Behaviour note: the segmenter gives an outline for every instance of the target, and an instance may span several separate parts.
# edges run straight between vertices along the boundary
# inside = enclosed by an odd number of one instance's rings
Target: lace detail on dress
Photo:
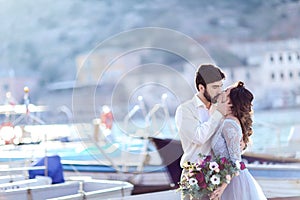
[[[240,126],[237,122],[232,119],[225,119],[220,127],[212,139],[212,145],[213,151],[215,155],[219,155],[222,157],[224,156],[234,162],[237,160],[241,161],[240,142],[242,135],[242,131]],[[262,190],[251,174],[249,173],[248,169],[240,171],[239,176],[233,177],[231,181],[225,189],[222,195],[222,200],[267,200]]]
[[[242,131],[240,125],[235,122],[234,120],[230,119],[225,119],[223,122],[222,126],[221,126],[213,137],[212,142],[212,148],[215,155],[219,155],[219,156],[228,158],[232,161],[234,162],[237,160],[241,161],[240,140],[241,142],[242,135]]]

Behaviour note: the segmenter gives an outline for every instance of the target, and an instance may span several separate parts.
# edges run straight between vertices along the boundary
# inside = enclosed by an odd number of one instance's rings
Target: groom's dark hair
[[[225,75],[220,68],[213,64],[204,64],[200,65],[196,73],[195,82],[197,90],[199,91],[199,87],[198,89],[199,84],[203,85],[206,89],[206,85],[210,83],[216,82],[225,79]]]

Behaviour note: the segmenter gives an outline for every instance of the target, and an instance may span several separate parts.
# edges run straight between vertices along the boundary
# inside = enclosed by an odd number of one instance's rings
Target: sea
[[[291,107],[293,108],[276,109],[266,110],[262,110],[254,111],[254,115],[253,120],[254,118],[253,129],[252,142],[250,150],[252,151],[265,152],[269,151],[271,149],[278,149],[287,147],[289,142],[288,140],[291,133],[292,128],[296,126],[300,126],[300,107]],[[300,134],[298,131],[294,134]]]
[[[281,153],[286,150],[290,150],[288,147],[289,137],[292,127],[299,126],[300,128],[300,107],[292,107],[292,108],[261,110],[254,110],[253,121],[253,134],[251,137],[251,143],[248,147],[247,151],[262,153]],[[131,119],[126,123],[123,121],[118,121],[114,122],[112,130],[108,132],[103,132],[104,135],[111,144],[117,144],[121,150],[132,149],[136,148],[137,149],[143,146],[145,142],[141,138],[155,137],[164,138],[172,138],[179,139],[175,124],[174,116],[170,115],[167,119],[164,113],[158,113],[157,118],[151,121],[150,128],[146,128],[145,121],[147,121],[139,116]],[[68,133],[69,126],[62,126],[65,128],[58,129],[59,127],[51,129],[49,124],[46,132],[51,132],[58,133],[51,136],[54,138],[58,135],[64,138],[66,138],[61,134],[65,132]],[[87,130],[82,131],[83,135],[79,135],[79,139],[83,138],[87,135],[93,134],[93,129],[88,128]],[[155,151],[155,146],[150,145],[151,150]],[[73,134],[76,141],[77,139],[77,134]],[[299,130],[296,134],[300,134]],[[300,153],[300,145],[298,150]]]
[[[282,151],[288,144],[288,140],[292,127],[297,125],[300,126],[300,107],[295,107],[291,108],[278,109],[260,110],[254,110],[253,121],[253,134],[251,137],[251,142],[249,146],[248,151],[263,153],[266,153],[272,151]],[[170,116],[169,120],[165,120],[157,125],[156,130],[147,130],[151,132],[150,137],[154,137],[169,138],[176,137],[178,138],[177,131],[175,127],[174,117]],[[114,127],[113,133],[118,135],[119,142],[124,142],[126,137],[121,137],[124,136],[132,135],[130,136],[138,136],[135,134],[144,133],[144,126],[140,119],[136,120],[133,119],[132,121],[136,126],[129,131],[123,131],[117,126]],[[161,121],[159,118],[157,121]]]

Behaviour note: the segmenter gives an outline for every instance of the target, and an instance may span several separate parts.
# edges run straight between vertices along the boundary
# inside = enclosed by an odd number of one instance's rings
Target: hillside
[[[41,85],[56,81],[73,80],[76,75],[76,66],[75,59],[77,55],[85,53],[91,50],[100,42],[123,31],[150,26],[169,28],[183,33],[195,39],[205,46],[216,60],[220,59],[224,65],[233,65],[241,62],[233,56],[223,56],[228,55],[227,48],[231,43],[255,41],[276,40],[299,37],[300,32],[298,20],[300,16],[300,4],[298,0],[278,0],[266,1],[254,0],[244,1],[238,0],[216,1],[203,0],[197,1],[192,0],[182,1],[178,0],[162,1],[157,0],[147,1],[132,0],[128,1],[88,0],[0,0],[0,15],[2,23],[0,29],[1,52],[0,61],[0,75],[5,76],[13,69],[17,76],[39,76]]]

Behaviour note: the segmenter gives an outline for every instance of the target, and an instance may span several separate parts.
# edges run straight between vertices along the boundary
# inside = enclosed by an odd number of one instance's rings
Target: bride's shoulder
[[[240,123],[238,119],[239,118],[234,117],[236,116],[229,115],[231,116],[226,116],[225,121],[230,122],[228,123],[233,123],[231,122],[238,124],[236,125],[240,125]]]

